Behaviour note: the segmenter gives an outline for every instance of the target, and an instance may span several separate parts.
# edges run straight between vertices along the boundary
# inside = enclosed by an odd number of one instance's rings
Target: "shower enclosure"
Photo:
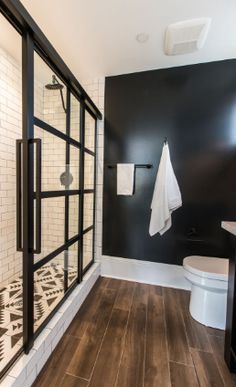
[[[96,135],[97,119],[101,119],[101,114],[92,101],[18,0],[3,0],[0,4],[0,203],[0,338],[0,377],[4,373],[22,351],[29,352],[37,335],[41,332],[52,316],[77,284],[81,282],[84,274],[94,262],[96,159]]]

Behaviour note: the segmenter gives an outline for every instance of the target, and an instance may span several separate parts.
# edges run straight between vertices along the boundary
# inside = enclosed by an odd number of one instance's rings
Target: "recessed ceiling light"
[[[137,42],[142,43],[146,43],[148,41],[149,37],[150,36],[146,33],[140,33],[136,35],[136,38]]]

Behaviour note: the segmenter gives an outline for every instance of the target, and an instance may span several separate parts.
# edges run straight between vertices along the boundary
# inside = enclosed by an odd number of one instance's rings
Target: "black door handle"
[[[35,194],[36,206],[36,239],[35,237],[36,244],[35,248],[33,252],[37,254],[41,254],[41,152],[41,139],[33,139],[32,142],[36,144],[36,190]]]
[[[22,239],[22,200],[21,191],[22,171],[22,167],[21,163],[22,155],[22,146],[23,140],[16,140],[16,250],[19,251],[23,252]]]
[[[21,252],[23,251],[22,234],[22,179],[22,146],[23,140],[18,139],[16,142],[16,250]],[[35,194],[36,208],[36,236],[35,241],[36,245],[33,251],[34,253],[39,254],[41,253],[41,139],[33,139],[29,140],[32,144],[36,144],[36,190]]]

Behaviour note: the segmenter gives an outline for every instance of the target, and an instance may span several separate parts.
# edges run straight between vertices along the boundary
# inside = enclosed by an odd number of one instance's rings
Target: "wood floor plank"
[[[189,346],[193,348],[209,352],[212,352],[212,348],[210,344],[206,328],[205,326],[199,323],[192,318],[189,311],[190,294],[191,293],[183,290],[176,290],[177,297],[183,317],[186,330],[187,337]]]
[[[66,371],[71,359],[71,355],[76,349],[79,344],[79,340],[66,334],[60,341],[52,355],[50,357],[46,365],[41,372],[35,384],[35,386],[39,387],[58,386]]]
[[[150,292],[159,296],[162,296],[163,294],[162,287],[160,286],[153,285],[149,285],[149,292]]]
[[[119,289],[123,281],[119,279],[110,278],[108,282],[107,283],[106,287],[110,289],[117,290]]]
[[[226,364],[224,360],[224,338],[218,336],[210,335],[209,337],[215,359],[216,359],[217,365],[222,377],[226,387],[236,387],[236,374],[230,373]]]
[[[91,323],[94,317],[94,316],[97,312],[104,289],[102,282],[98,281],[100,282],[95,285],[96,286],[90,293],[78,312],[70,325],[67,330],[67,334],[68,334],[77,338],[82,338],[83,335],[87,328],[89,323]]]
[[[94,369],[89,387],[108,387],[115,386],[115,383],[118,371],[120,361],[124,344],[124,333],[126,329],[129,312],[124,310],[114,309],[113,310],[110,321],[106,332],[103,341]]]
[[[192,359],[189,348],[186,334],[184,321],[177,299],[177,294],[175,289],[163,288],[164,308],[166,321],[167,331],[167,338],[169,355],[169,359],[172,361],[181,363],[187,365],[193,365]]]
[[[136,283],[134,282],[127,281],[123,281],[118,291],[118,293],[115,301],[114,308],[115,308],[128,311],[130,310],[133,298],[134,290],[136,286]]]
[[[212,335],[217,336],[224,338],[225,335],[225,331],[223,330],[213,328],[209,327],[206,327],[206,332],[207,330],[208,335]]]
[[[144,377],[144,367],[145,345],[146,321],[148,294],[148,285],[142,284],[137,284],[134,294],[133,301],[129,318],[125,340],[124,349],[118,374],[116,385],[116,387],[143,387]]]
[[[68,368],[68,373],[82,378],[89,379],[91,375],[94,364],[106,329],[108,324],[114,303],[117,291],[110,289],[106,288],[103,293],[98,307],[91,323],[89,323],[85,332],[81,339],[79,344],[72,358]]]
[[[225,387],[225,386],[219,371],[214,357],[212,353],[205,352],[192,349],[191,352],[193,359],[194,364],[200,387]]]
[[[157,386],[161,383],[161,387],[170,387],[170,377],[168,355],[167,340],[164,317],[164,310],[163,299],[158,291],[158,287],[150,286],[148,301],[147,319],[146,338],[146,355],[145,364],[144,387],[150,387]]]
[[[170,363],[171,384],[172,387],[199,387],[199,385],[195,371],[195,368],[190,366],[186,366],[182,364],[171,362]]]
[[[60,385],[58,386],[63,387],[88,387],[88,382],[84,380],[74,376],[73,375],[65,374]],[[47,386],[51,386],[50,384]]]
[[[150,285],[145,284],[141,283],[136,283],[136,286],[133,299],[132,305],[132,309],[139,308],[147,310],[148,297],[149,293],[149,289]]]
[[[103,277],[101,275],[97,281],[100,287],[107,287],[107,283],[108,284],[110,280],[111,279],[107,277]]]

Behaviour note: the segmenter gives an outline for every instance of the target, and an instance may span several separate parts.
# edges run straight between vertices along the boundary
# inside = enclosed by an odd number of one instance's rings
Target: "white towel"
[[[159,232],[162,236],[171,226],[171,213],[182,205],[182,200],[180,191],[171,163],[168,144],[164,144],[161,157],[159,168],[157,174],[153,196],[151,206],[151,216],[149,230],[149,234],[152,236]]]
[[[134,189],[134,172],[135,168],[134,164],[127,164],[123,163],[125,164],[117,164],[117,195],[133,195]]]

